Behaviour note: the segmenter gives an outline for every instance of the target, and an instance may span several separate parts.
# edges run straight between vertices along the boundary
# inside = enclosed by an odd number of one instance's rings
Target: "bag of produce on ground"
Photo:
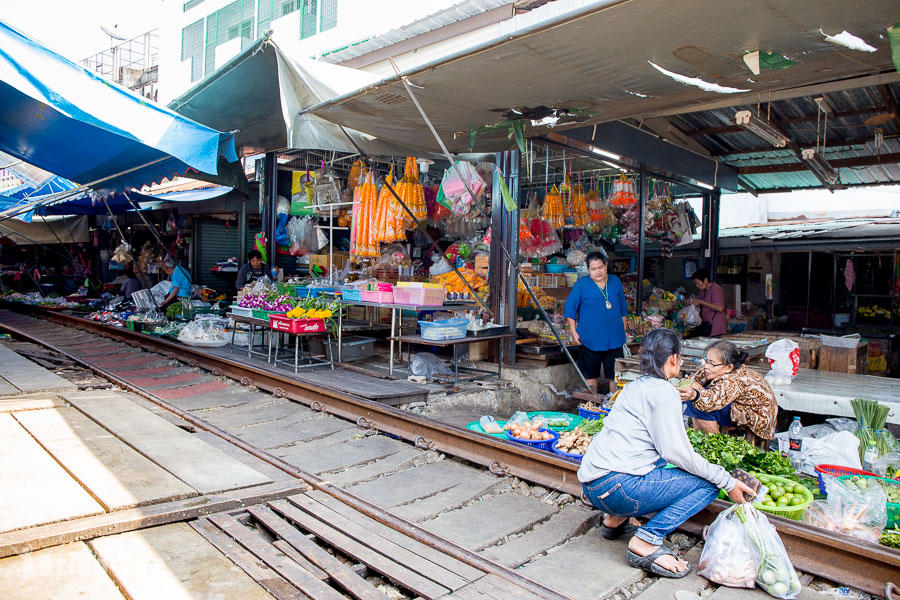
[[[481,427],[484,432],[490,434],[499,434],[503,432],[503,430],[497,422],[493,416],[488,415],[486,416],[482,416],[479,421]]]
[[[743,588],[754,588],[758,569],[756,556],[748,536],[745,532],[744,526],[735,511],[742,510],[741,505],[735,505],[718,515],[707,531],[704,545],[698,565],[698,574],[711,581],[725,586]]]
[[[775,529],[764,514],[749,503],[735,506],[737,516],[744,526],[744,530],[751,543],[757,562],[756,582],[769,594],[783,600],[789,600],[798,596],[802,588],[799,579],[788,557],[783,544]]]
[[[827,500],[814,502],[807,510],[804,518],[807,523],[838,533],[877,543],[887,522],[886,494],[875,478],[855,477],[845,480],[828,475],[823,475],[828,496]]]

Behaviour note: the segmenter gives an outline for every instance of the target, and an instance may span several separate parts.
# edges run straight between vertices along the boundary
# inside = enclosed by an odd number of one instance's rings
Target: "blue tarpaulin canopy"
[[[161,204],[159,199],[129,190],[127,198],[124,193],[117,193],[107,196],[93,196],[89,193],[81,192],[62,200],[46,202],[51,199],[49,195],[16,198],[0,195],[0,212],[12,209],[22,209],[32,204],[37,203],[32,209],[17,215],[16,219],[30,223],[34,215],[42,216],[81,215],[121,214],[133,210],[134,206],[129,199],[142,209],[153,208]]]
[[[52,194],[56,194],[74,189],[79,186],[71,181],[62,177],[54,176],[36,187],[26,183],[15,187],[5,191],[3,195],[12,198],[25,199]]]
[[[208,128],[104,80],[50,50],[0,21],[0,150],[36,166],[84,185],[96,184],[94,190],[122,191],[193,171],[204,177],[235,185],[236,172],[232,164],[238,160],[234,147],[233,136]]]

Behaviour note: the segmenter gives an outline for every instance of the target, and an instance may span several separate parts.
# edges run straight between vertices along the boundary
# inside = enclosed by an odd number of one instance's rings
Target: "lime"
[[[770,490],[770,496],[771,496],[773,500],[777,500],[783,496],[783,491],[780,487],[776,487]]]
[[[789,504],[789,500],[784,495],[777,500],[777,505],[781,507],[782,506],[786,506]]]
[[[767,507],[775,507],[777,506],[775,502],[771,500],[768,500],[764,502],[763,505]]]
[[[791,499],[790,504],[792,506],[797,506],[803,504],[805,500],[801,497],[799,496],[795,496],[795,497]]]
[[[794,494],[789,492],[784,494],[784,497],[788,499],[788,501],[792,500],[793,499],[795,495]]]
[[[774,505],[774,501],[772,498],[769,494],[766,494],[763,501],[764,504],[768,502],[772,502]]]
[[[799,483],[794,486],[793,490],[795,494],[804,494],[806,488],[801,484],[800,485]]]

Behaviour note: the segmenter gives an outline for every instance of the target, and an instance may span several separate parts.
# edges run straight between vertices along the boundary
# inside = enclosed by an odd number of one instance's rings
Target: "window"
[[[258,25],[257,32],[257,37],[261,36],[270,26],[272,20],[281,18],[299,10],[302,0],[259,0],[257,20]]]
[[[301,40],[310,37],[320,32],[336,27],[337,23],[337,0],[299,0],[299,4],[301,12],[300,34]]]
[[[182,39],[181,61],[191,59],[191,82],[199,81],[203,74],[203,18],[183,28]]]
[[[197,6],[203,2],[203,0],[189,0],[183,4],[183,12],[186,12],[191,9]]]
[[[281,4],[280,16],[286,16],[294,12],[298,9],[298,1],[292,0],[282,1]]]
[[[241,37],[241,49],[245,48],[253,40],[254,22],[254,8],[255,0],[235,0],[235,1],[207,17],[204,75],[208,75],[214,71],[216,67],[215,63],[216,47],[236,38]]]

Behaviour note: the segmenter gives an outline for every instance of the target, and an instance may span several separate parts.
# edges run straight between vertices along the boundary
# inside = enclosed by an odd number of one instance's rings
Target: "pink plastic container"
[[[394,297],[394,293],[391,291],[369,291],[363,290],[361,293],[361,301],[388,304],[393,303]]]
[[[393,293],[395,303],[399,304],[421,306],[439,306],[443,305],[445,293],[444,288],[435,288],[401,287],[399,286],[394,288]]]

